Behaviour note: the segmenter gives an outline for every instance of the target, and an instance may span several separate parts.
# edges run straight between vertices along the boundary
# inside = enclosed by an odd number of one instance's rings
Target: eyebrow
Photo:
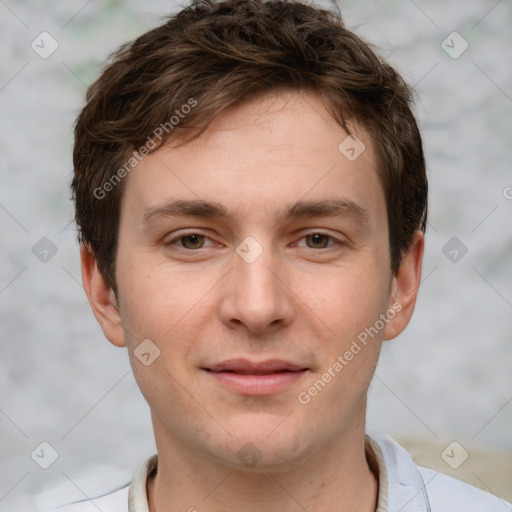
[[[280,216],[282,220],[286,220],[309,217],[319,217],[326,216],[342,218],[352,218],[367,223],[369,219],[368,212],[358,204],[348,199],[328,199],[317,201],[310,201],[300,200],[293,204],[285,206]],[[143,215],[143,226],[147,227],[155,220],[162,218],[185,216],[190,216],[202,218],[217,218],[221,220],[227,220],[232,216],[223,204],[213,201],[206,201],[199,199],[191,200],[175,200],[148,208]]]

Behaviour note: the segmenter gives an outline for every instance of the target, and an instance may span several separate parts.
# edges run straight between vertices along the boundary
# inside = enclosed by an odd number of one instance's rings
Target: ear
[[[408,250],[404,255],[398,271],[392,279],[390,300],[388,306],[388,311],[392,310],[396,312],[395,316],[387,323],[384,332],[384,339],[389,340],[400,334],[408,324],[413,313],[421,280],[422,264],[424,249],[424,234],[420,231],[416,231],[411,244]]]
[[[115,295],[111,287],[106,283],[105,279],[100,271],[95,257],[91,249],[82,244],[80,251],[82,279],[84,289],[94,314],[101,327],[106,338],[113,344],[119,347],[126,346],[124,332],[122,326],[121,319]]]

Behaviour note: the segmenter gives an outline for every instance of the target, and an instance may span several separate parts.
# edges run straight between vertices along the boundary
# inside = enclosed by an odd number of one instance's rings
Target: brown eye
[[[198,249],[203,247],[205,239],[204,235],[194,234],[183,236],[179,238],[183,247],[187,249]]]
[[[319,233],[315,233],[306,236],[306,245],[310,248],[325,248],[328,246],[329,238],[331,238],[327,235]]]

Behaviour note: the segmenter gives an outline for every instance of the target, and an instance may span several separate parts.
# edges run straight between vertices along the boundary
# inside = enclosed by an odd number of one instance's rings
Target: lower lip
[[[292,372],[283,372],[265,375],[253,375],[239,374],[228,372],[219,372],[207,371],[210,376],[220,384],[236,392],[246,395],[268,395],[278,392],[295,383],[304,376],[307,370]]]

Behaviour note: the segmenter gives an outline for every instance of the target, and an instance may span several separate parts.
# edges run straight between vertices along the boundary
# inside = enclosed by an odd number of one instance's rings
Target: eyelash
[[[334,243],[322,248],[301,247],[315,251],[325,250],[336,245],[342,245],[342,242],[333,236],[326,232],[313,230],[304,234],[299,240],[303,240],[309,236],[315,235],[319,235],[327,238]],[[184,232],[170,240],[163,245],[167,246],[171,246],[175,245],[175,243],[188,236],[197,235],[201,236],[211,241],[210,237],[207,236],[197,231],[191,231],[189,232]],[[185,247],[176,246],[178,250],[189,252],[193,252],[198,251],[206,247],[201,247],[197,249],[189,249]]]

